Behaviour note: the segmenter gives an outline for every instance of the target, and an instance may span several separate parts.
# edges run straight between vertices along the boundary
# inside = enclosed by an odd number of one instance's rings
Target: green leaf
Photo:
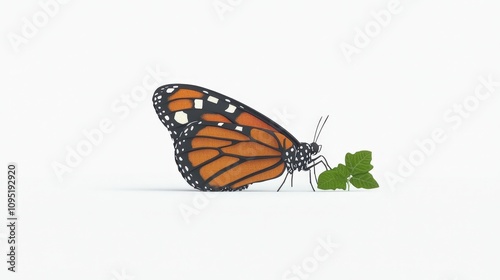
[[[343,164],[338,164],[338,166],[333,169],[338,169],[339,174],[347,179],[350,175],[349,169]]]
[[[318,179],[318,189],[331,190],[341,189],[346,190],[352,184],[355,188],[369,189],[378,188],[379,186],[377,182],[369,172],[374,167],[371,165],[372,155],[371,151],[360,151],[353,154],[349,153],[346,154],[345,159],[346,164],[340,164],[331,170],[328,170],[321,173]]]
[[[334,190],[337,189],[341,189],[346,190],[347,179],[349,176],[349,171],[347,167],[343,164],[339,164],[338,166],[330,170],[325,171],[319,175],[318,182],[318,188],[325,190],[330,189]]]
[[[365,173],[363,174],[359,174],[355,175],[354,174],[352,178],[350,178],[350,183],[356,187],[357,188],[369,189],[378,188],[379,186],[375,179],[373,177],[370,173]]]
[[[373,170],[373,165],[371,165],[372,155],[373,154],[369,151],[359,151],[354,154],[348,153],[346,154],[345,159],[346,165],[351,175],[357,175],[369,172],[372,168]]]

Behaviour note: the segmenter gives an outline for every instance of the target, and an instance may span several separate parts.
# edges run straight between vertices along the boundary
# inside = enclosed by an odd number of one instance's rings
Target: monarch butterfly
[[[312,143],[299,142],[293,135],[272,120],[255,110],[237,101],[217,92],[197,86],[184,84],[169,84],[159,87],[155,92],[153,98],[154,107],[159,118],[168,130],[174,142],[175,158],[179,171],[187,182],[193,187],[202,191],[233,191],[246,189],[250,184],[276,178],[282,175],[286,168],[287,172],[285,179],[278,190],[283,186],[290,173],[293,185],[293,172],[302,170],[309,171],[310,182],[313,189],[311,171],[319,164],[323,164],[326,168],[331,169],[323,155],[317,155],[322,148],[316,142],[328,116],[320,129],[321,119],[318,123]]]

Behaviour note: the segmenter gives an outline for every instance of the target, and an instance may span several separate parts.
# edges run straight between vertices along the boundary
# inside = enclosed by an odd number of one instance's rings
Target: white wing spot
[[[202,109],[203,107],[203,100],[201,99],[196,99],[194,102],[194,107],[197,109]]]
[[[236,130],[241,131],[244,129],[240,126],[236,126],[235,129]]]
[[[188,123],[188,115],[183,111],[178,111],[177,113],[176,111],[174,118],[177,122],[181,124],[185,124]]]
[[[168,120],[170,119],[168,115],[165,115],[164,119],[165,117],[165,120],[169,121]]]
[[[174,88],[169,88],[165,91],[168,93],[172,93],[174,90]]]
[[[224,123],[218,123],[218,126],[223,126]]]
[[[219,100],[218,98],[211,96],[209,96],[207,100],[212,103],[213,103],[217,104]]]
[[[234,113],[236,109],[236,107],[230,104],[229,105],[228,107],[225,111],[229,113]]]

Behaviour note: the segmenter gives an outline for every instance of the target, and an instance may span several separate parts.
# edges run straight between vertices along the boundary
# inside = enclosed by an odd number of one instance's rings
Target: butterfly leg
[[[311,165],[307,166],[307,168],[306,168],[309,172],[309,174],[310,184],[314,192],[315,190],[312,181],[312,175],[314,172],[314,176],[316,183],[317,186],[318,182],[318,178],[316,172],[316,166],[322,163],[326,170],[330,170],[331,168],[326,159],[324,156],[319,156],[311,160]]]
[[[326,170],[330,170],[332,169],[328,163],[325,157],[321,155],[317,157],[311,160],[311,162],[324,164],[322,165],[324,166]],[[315,163],[313,166],[310,167],[312,167],[316,165]]]
[[[313,190],[314,192],[315,190],[312,179],[313,176],[312,176],[314,172],[314,175],[316,183],[318,182],[315,169],[316,165],[323,163],[320,161],[316,161],[315,163],[314,159],[312,162],[311,160],[311,165],[309,166],[305,169],[309,171],[309,179],[311,187]]]
[[[285,183],[289,174],[289,173],[288,171],[285,177],[285,178],[280,186],[277,191],[278,192],[279,192],[281,188]],[[293,178],[292,179],[292,185],[293,183]],[[293,176],[293,172],[292,175]]]
[[[315,191],[314,184],[313,186],[312,179],[312,172],[313,172],[310,168],[309,173],[309,179],[312,190]],[[315,170],[314,168],[316,167],[313,167],[314,171]],[[317,179],[316,180],[317,182]]]
[[[318,180],[316,172],[316,166],[313,167],[314,176],[316,183],[317,184],[318,184]]]

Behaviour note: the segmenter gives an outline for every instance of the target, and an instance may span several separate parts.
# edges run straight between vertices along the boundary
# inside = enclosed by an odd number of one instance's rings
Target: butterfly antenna
[[[321,133],[329,117],[329,116],[328,114],[324,121],[321,127],[318,132],[317,136],[314,141],[314,142],[318,142],[316,141],[318,140]]]
[[[319,127],[323,117],[320,117],[320,119],[317,125],[313,139],[313,141],[314,143],[318,132]]]

